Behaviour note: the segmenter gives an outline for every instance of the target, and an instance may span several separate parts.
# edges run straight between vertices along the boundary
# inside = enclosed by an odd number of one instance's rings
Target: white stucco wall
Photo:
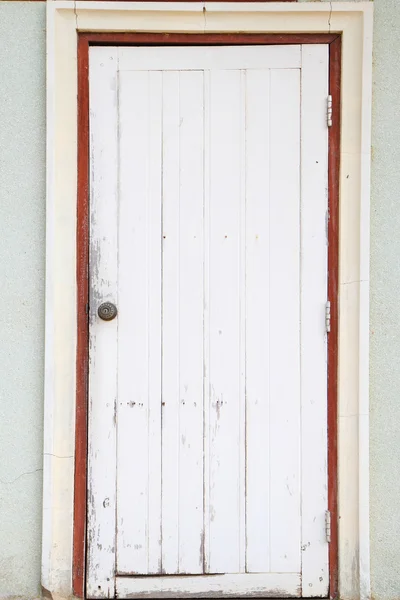
[[[0,277],[2,304],[0,347],[0,598],[10,596],[36,597],[40,590],[40,568],[43,398],[45,165],[45,2],[0,1]],[[372,197],[371,208],[371,456],[371,544],[372,592],[375,600],[397,600],[400,596],[400,405],[400,225],[400,34],[400,0],[375,0]]]
[[[43,385],[44,293],[45,173],[45,5],[41,2],[0,2],[0,298],[0,526],[0,597],[18,595],[32,598],[39,595],[41,534]]]

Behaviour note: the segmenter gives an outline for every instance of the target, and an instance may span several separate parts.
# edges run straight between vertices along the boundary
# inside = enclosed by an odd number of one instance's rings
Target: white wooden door
[[[324,531],[327,506],[327,348],[325,326],[327,291],[327,144],[328,46],[322,45],[297,46],[120,48],[98,47],[90,48],[90,322],[87,594],[88,598],[289,596],[320,597],[328,594],[328,547]],[[118,306],[118,316],[110,322],[99,319],[98,306],[107,300]]]

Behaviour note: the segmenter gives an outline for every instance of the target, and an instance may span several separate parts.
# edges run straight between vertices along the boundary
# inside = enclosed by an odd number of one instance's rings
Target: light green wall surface
[[[0,597],[18,595],[34,599],[40,592],[42,467],[44,316],[45,196],[45,4],[41,2],[0,2],[0,290],[1,322],[0,345]]]
[[[40,575],[43,389],[44,311],[45,151],[45,7],[43,2],[0,2],[0,277],[2,301],[2,332],[0,344],[0,597],[13,596],[35,597],[39,593]],[[400,0],[375,0],[373,119],[373,143],[371,225],[371,540],[372,592],[374,600],[398,600],[400,596],[400,59]]]
[[[375,0],[375,12],[373,96],[371,235],[371,299],[370,402],[370,492],[372,592],[376,600],[396,600],[400,598],[400,59],[400,0]]]

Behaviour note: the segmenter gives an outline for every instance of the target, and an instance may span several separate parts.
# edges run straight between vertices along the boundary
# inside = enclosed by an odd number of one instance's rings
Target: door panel
[[[302,134],[301,155],[301,319],[301,470],[302,503],[301,508],[302,532],[302,576],[303,596],[327,594],[328,564],[321,559],[327,547],[322,523],[316,527],[315,516],[326,511],[328,501],[327,454],[324,450],[327,446],[327,337],[321,335],[320,323],[325,318],[324,309],[327,296],[327,231],[328,215],[327,204],[328,170],[326,112],[326,103],[320,92],[321,83],[328,80],[327,48],[323,46],[302,46],[302,71],[301,130]],[[324,219],[327,226],[322,227]]]
[[[91,48],[90,53],[91,158],[89,444],[88,597],[127,596],[132,594],[229,595],[327,595],[328,586],[328,547],[323,535],[327,505],[326,374],[326,337],[324,326],[327,283],[326,211],[327,207],[327,134],[325,117],[328,55],[326,46],[236,48]],[[118,303],[118,316],[113,322],[100,321],[96,310],[103,299]]]
[[[90,243],[89,258],[89,302],[92,309],[89,313],[89,396],[88,419],[88,504],[87,527],[87,594],[93,597],[112,597],[114,593],[116,531],[115,513],[116,499],[116,431],[115,422],[118,388],[117,380],[118,342],[118,319],[108,322],[109,327],[100,327],[96,309],[104,301],[118,302],[118,125],[116,65],[117,61],[117,49],[110,49],[106,61],[90,61],[90,129],[91,140],[90,149],[90,205],[89,228]]]
[[[179,48],[164,46],[161,52],[159,47],[122,47],[118,49],[119,65],[119,72],[125,72],[142,70],[149,71],[178,71],[193,70],[208,71],[216,69],[221,70],[273,69],[300,68],[302,60],[302,47],[298,45],[288,45],[284,46],[220,46],[216,47],[210,46],[197,47],[189,46]]]
[[[161,203],[162,190],[160,176],[162,161],[160,149],[162,132],[161,98],[162,76],[159,72],[149,73],[144,71],[125,77],[123,73],[119,76],[119,250],[118,291],[119,299],[118,332],[118,391],[117,414],[118,429],[117,444],[117,525],[116,558],[118,572],[160,573],[161,511],[161,413],[160,409],[161,363],[161,312],[162,300],[161,277],[162,272]]]
[[[162,398],[162,557],[161,569],[163,573],[203,573],[202,539],[203,531],[203,195],[204,148],[203,133],[204,128],[203,75],[201,71],[170,72],[163,73],[163,143],[162,147],[163,167],[163,340],[162,363],[163,367]]]
[[[300,213],[300,71],[281,70],[271,72],[270,108],[271,146],[269,182],[270,186],[269,269],[269,344],[272,351],[269,357],[269,428],[268,435],[270,447],[269,475],[270,481],[270,539],[271,557],[270,568],[272,572],[300,571],[300,415],[301,407],[300,384]],[[260,470],[258,476],[263,477]]]
[[[201,577],[196,576],[178,577],[154,577],[150,578],[136,577],[116,577],[116,590],[118,598],[144,597],[149,598],[208,598],[212,597],[223,598],[243,598],[247,596],[255,598],[274,598],[297,597],[301,595],[301,574],[287,573],[249,574],[217,575]]]
[[[246,143],[247,155],[252,159],[246,161],[246,363],[246,534],[247,541],[246,556],[246,571],[258,573],[269,571],[271,562],[270,533],[270,477],[260,477],[260,473],[269,473],[270,463],[270,442],[267,433],[270,427],[270,295],[269,290],[270,268],[270,163],[271,149],[270,126],[270,71],[255,70],[246,72],[246,103],[247,107],[246,128]]]
[[[204,365],[208,373],[208,377],[205,401],[208,405],[208,419],[205,423],[208,440],[208,470],[205,520],[208,545],[205,561],[207,573],[244,572],[245,562],[244,542],[245,496],[244,492],[245,480],[244,399],[244,338],[243,334],[244,310],[243,260],[245,247],[242,232],[242,218],[244,206],[244,158],[242,141],[244,136],[244,74],[239,71],[215,71],[210,71],[208,104],[209,110],[208,124],[209,146],[206,158],[209,170],[208,179],[209,242],[208,269],[208,321],[205,327],[205,342],[209,347],[208,364]]]

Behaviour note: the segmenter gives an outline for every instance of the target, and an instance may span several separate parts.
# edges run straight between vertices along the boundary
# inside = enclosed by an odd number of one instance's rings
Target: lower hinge
[[[327,543],[330,543],[331,541],[331,514],[329,510],[327,510],[325,514],[325,527],[326,539]]]

